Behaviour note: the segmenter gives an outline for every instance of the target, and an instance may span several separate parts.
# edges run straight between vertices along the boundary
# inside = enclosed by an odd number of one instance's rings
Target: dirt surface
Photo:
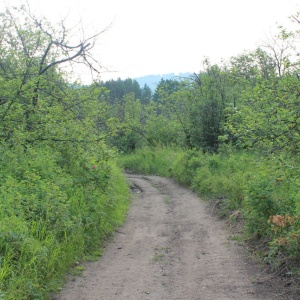
[[[192,192],[175,184],[172,180],[154,176],[127,175],[135,193],[125,224],[117,232],[112,242],[108,244],[103,255],[99,261],[87,263],[83,274],[70,281],[61,293],[53,298],[57,300],[121,300],[125,299],[188,300],[201,299],[205,300],[260,299],[300,299],[296,297],[289,296],[253,263],[246,256],[244,248],[229,239],[230,233],[225,227],[224,222],[212,216],[204,203]]]

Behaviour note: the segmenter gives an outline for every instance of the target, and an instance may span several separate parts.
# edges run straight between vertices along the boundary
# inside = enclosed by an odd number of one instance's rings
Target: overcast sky
[[[226,59],[230,57],[255,48],[269,35],[276,32],[276,24],[289,24],[288,17],[300,9],[300,0],[157,0],[28,0],[32,8],[36,13],[46,15],[49,19],[54,21],[67,16],[69,24],[74,24],[81,18],[88,32],[102,30],[112,23],[111,28],[103,34],[95,50],[95,57],[107,68],[111,71],[102,75],[103,80],[120,77],[125,78],[129,77],[133,78],[151,74],[159,74],[185,72],[200,72],[203,60],[206,56],[214,63],[219,62],[222,58]],[[18,2],[18,0],[8,0],[9,4]],[[3,4],[6,0],[0,0]]]

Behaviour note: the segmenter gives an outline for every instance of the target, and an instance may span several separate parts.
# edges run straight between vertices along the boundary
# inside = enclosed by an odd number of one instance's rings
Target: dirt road
[[[242,254],[243,248],[228,239],[229,233],[224,227],[224,222],[213,217],[206,208],[206,204],[200,201],[198,197],[187,189],[180,187],[171,180],[153,176],[127,175],[137,192],[134,196],[127,220],[123,227],[119,229],[113,241],[109,243],[103,256],[99,261],[87,264],[83,276],[77,277],[74,281],[70,281],[62,293],[54,298],[58,300],[121,300],[126,299],[185,300],[192,300],[201,299],[205,300],[260,299],[293,299],[278,295],[267,280],[262,279],[262,275],[251,263],[247,263]]]

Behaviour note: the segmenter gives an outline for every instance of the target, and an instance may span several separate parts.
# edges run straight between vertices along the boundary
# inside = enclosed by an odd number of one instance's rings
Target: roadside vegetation
[[[100,254],[98,249],[125,217],[129,199],[129,190],[120,168],[142,173],[169,176],[208,199],[215,200],[223,216],[230,216],[236,211],[243,220],[245,236],[253,242],[260,257],[274,269],[286,275],[291,274],[300,276],[300,205],[299,196],[300,101],[298,31],[290,32],[280,27],[277,35],[253,52],[246,52],[218,65],[212,65],[208,59],[204,60],[201,72],[188,78],[161,80],[154,92],[146,85],[141,88],[135,79],[100,81],[96,76],[102,67],[93,56],[92,51],[99,34],[88,37],[83,33],[79,40],[71,43],[76,28],[68,30],[63,22],[53,26],[46,20],[32,15],[28,7],[6,9],[0,15],[0,222],[0,299],[48,299],[51,291],[57,290],[67,272],[83,260]],[[85,85],[72,79],[64,66],[73,64],[87,67],[95,75],[93,84]],[[298,24],[299,19],[297,14],[291,18]]]
[[[123,175],[115,163],[116,152],[106,145],[105,137],[108,133],[103,120],[106,108],[99,100],[100,89],[93,86],[83,86],[78,83],[69,83],[67,74],[62,69],[65,64],[81,63],[96,70],[97,64],[91,59],[92,39],[82,39],[79,43],[69,44],[69,32],[63,23],[53,27],[44,19],[37,19],[30,11],[28,7],[9,8],[0,15],[0,179],[0,299],[49,299],[51,291],[57,290],[61,285],[67,271],[81,263],[83,259],[90,259],[100,254],[100,247],[119,224],[124,220],[129,202],[129,191]]]

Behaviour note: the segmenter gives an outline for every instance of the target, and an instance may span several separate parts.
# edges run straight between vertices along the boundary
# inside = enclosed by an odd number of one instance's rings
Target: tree
[[[261,47],[267,50],[272,58],[275,64],[275,68],[278,76],[280,77],[284,75],[288,72],[295,71],[299,68],[298,53],[296,49],[296,40],[295,42],[296,35],[295,33],[287,30],[280,26],[278,35],[272,36],[263,43]]]
[[[146,83],[143,88],[141,90],[141,103],[144,104],[149,104],[152,98],[152,92],[150,88]]]
[[[226,66],[211,65],[209,61],[205,59],[204,64],[204,71],[198,75],[196,73],[192,79],[193,83],[190,88],[192,92],[190,96],[192,105],[189,111],[190,126],[189,126],[191,146],[201,148],[205,151],[214,152],[218,150],[219,144],[219,137],[223,131],[223,125],[225,118],[225,108],[231,100],[231,89],[229,77],[229,73]]]
[[[140,87],[138,82],[135,80],[128,78],[124,80],[123,80],[119,78],[116,80],[110,80],[103,83],[101,84],[109,90],[109,101],[112,105],[121,100],[124,96],[128,94],[133,93],[135,98],[137,99],[141,99],[142,95],[142,91]]]
[[[241,78],[237,76],[236,80],[242,83],[239,95],[239,104],[227,109],[225,132],[228,140],[233,141],[240,146],[249,148],[254,147],[267,153],[280,153],[286,155],[294,154],[298,152],[300,147],[299,140],[300,127],[299,117],[299,81],[297,69],[297,61],[290,63],[293,58],[289,53],[286,39],[292,35],[287,35],[283,37],[284,47],[279,46],[279,42],[274,40],[274,44],[268,48],[272,50],[270,55],[260,49],[257,50],[248,57],[248,61],[251,60],[251,70],[255,70],[251,79],[248,85],[246,80],[243,84]],[[236,65],[234,63],[232,75],[236,74],[237,70]],[[280,36],[282,36],[284,31],[281,31]]]
[[[251,92],[242,93],[241,97],[246,98],[247,102],[232,112],[228,117],[227,124],[228,130],[235,137],[239,144],[248,147],[253,147],[265,151],[265,153],[286,153],[295,154],[299,152],[300,146],[299,142],[300,132],[299,95],[300,95],[299,86],[299,82],[296,76],[290,75],[285,75],[275,80],[264,81],[257,84]]]
[[[0,16],[0,85],[1,89],[0,94],[1,101],[0,110],[0,127],[2,135],[6,142],[14,142],[21,139],[23,144],[30,142],[46,140],[59,141],[74,141],[74,136],[70,137],[66,135],[62,138],[60,129],[65,121],[69,124],[73,119],[73,125],[78,125],[78,120],[82,122],[88,110],[83,107],[89,105],[97,98],[93,89],[81,88],[79,84],[70,85],[66,80],[63,68],[66,64],[76,64],[85,65],[92,72],[99,72],[102,66],[92,57],[92,50],[101,32],[87,38],[83,36],[78,42],[70,42],[73,33],[66,28],[64,20],[55,28],[44,18],[38,18],[32,14],[29,7],[23,6],[19,8],[7,8]]]
[[[162,89],[169,94],[170,94],[178,90],[179,86],[179,81],[170,79],[164,80],[166,79],[162,78],[161,79],[156,88],[153,96],[153,100],[156,101],[157,101],[159,97],[159,93],[161,89]]]
[[[104,88],[94,84],[87,86],[71,81],[63,68],[67,65],[79,64],[96,73],[101,67],[92,56],[92,50],[98,34],[88,38],[83,37],[76,42],[70,30],[66,29],[64,20],[57,26],[52,26],[44,19],[39,19],[32,15],[29,8],[24,6],[19,9],[11,7],[0,14],[0,145],[1,149],[0,170],[0,255],[1,259],[0,286],[0,298],[15,299],[47,299],[56,282],[78,258],[90,253],[99,247],[100,238],[107,236],[120,221],[120,217],[123,213],[127,196],[126,185],[120,190],[122,178],[112,159],[114,152],[106,146],[105,137],[108,133],[107,104],[102,100],[107,92]],[[3,273],[2,259],[5,264]]]
[[[108,140],[109,145],[116,147],[121,151],[126,152],[130,152],[143,145],[147,142],[147,138],[143,127],[145,112],[141,103],[139,99],[136,99],[134,93],[131,93],[124,95],[122,99],[115,104],[110,107],[110,118],[112,118],[114,123],[116,127],[114,134],[109,137]]]

